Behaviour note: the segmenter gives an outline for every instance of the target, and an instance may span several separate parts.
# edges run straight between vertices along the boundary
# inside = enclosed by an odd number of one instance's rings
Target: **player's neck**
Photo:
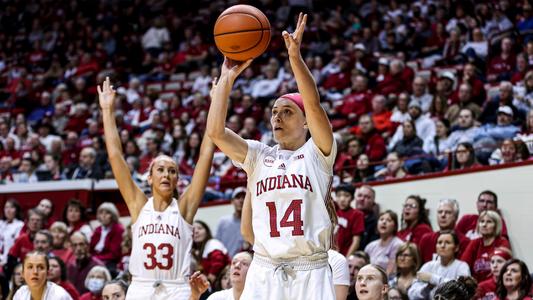
[[[154,194],[153,197],[153,207],[155,211],[157,211],[161,212],[166,210],[166,209],[170,204],[172,200],[173,199],[166,199],[163,197],[159,195]]]
[[[304,139],[300,139],[289,141],[279,142],[279,148],[283,150],[287,150],[294,151],[302,147],[305,143],[305,137]]]

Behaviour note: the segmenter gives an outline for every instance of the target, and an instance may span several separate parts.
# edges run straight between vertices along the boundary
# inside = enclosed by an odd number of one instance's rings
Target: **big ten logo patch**
[[[293,157],[295,158],[292,159],[296,160],[299,160],[304,158],[304,154],[300,154]]]
[[[275,158],[272,156],[266,156],[263,161],[264,165],[267,167],[272,167],[275,161]]]

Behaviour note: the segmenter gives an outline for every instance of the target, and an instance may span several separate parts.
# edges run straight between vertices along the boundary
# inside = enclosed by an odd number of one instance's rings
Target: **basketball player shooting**
[[[132,275],[132,282],[127,294],[126,299],[189,299],[191,292],[188,281],[192,243],[192,223],[203,196],[210,171],[214,149],[214,145],[205,135],[201,145],[199,158],[190,184],[183,194],[177,199],[178,166],[170,156],[158,155],[149,166],[148,182],[151,187],[152,197],[148,198],[139,188],[132,179],[122,151],[114,114],[115,100],[115,92],[108,77],[102,85],[98,87],[99,100],[102,111],[106,146],[112,170],[122,196],[126,203],[131,217],[132,227],[132,250],[129,268]]]
[[[207,131],[214,143],[238,165],[244,169],[248,176],[248,188],[252,196],[252,224],[255,237],[254,246],[255,255],[249,270],[241,299],[335,299],[331,271],[328,265],[327,251],[330,247],[332,223],[327,208],[336,149],[331,127],[326,113],[321,106],[316,84],[300,53],[300,47],[307,19],[306,15],[300,14],[295,31],[291,33],[284,31],[283,36],[297,84],[299,93],[287,94],[278,98],[272,108],[271,125],[277,145],[270,147],[255,140],[245,140],[229,129],[224,127],[228,108],[228,98],[236,78],[252,61],[236,62],[226,58],[221,68],[221,75],[214,92],[214,96],[208,116]],[[312,138],[307,140],[308,132]]]

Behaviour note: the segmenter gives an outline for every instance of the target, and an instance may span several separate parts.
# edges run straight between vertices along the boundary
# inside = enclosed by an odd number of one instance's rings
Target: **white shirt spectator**
[[[142,40],[142,44],[144,49],[157,48],[162,48],[163,44],[164,43],[170,41],[170,37],[169,32],[167,28],[160,28],[152,27],[143,35]]]
[[[281,67],[276,78],[270,79],[266,78],[259,80],[253,85],[252,90],[252,97],[256,98],[261,97],[267,97],[275,95],[281,83],[284,76],[284,71]]]
[[[411,101],[414,100],[420,101],[422,112],[424,114],[428,112],[431,106],[433,99],[432,95],[428,94],[430,93],[425,93],[425,94],[419,97],[418,97],[414,95],[411,96]]]
[[[0,266],[5,264],[7,261],[7,257],[10,249],[14,244],[15,240],[19,235],[20,231],[25,223],[20,220],[15,219],[11,222],[7,222],[6,220],[0,220]]]
[[[486,41],[475,42],[473,41],[469,41],[462,47],[461,52],[464,53],[470,48],[471,48],[475,51],[477,56],[484,59],[488,54],[488,42]]]
[[[401,239],[395,236],[387,243],[388,244],[383,245],[380,239],[373,241],[366,246],[364,250],[369,256],[371,260],[370,262],[377,265],[381,266],[384,270],[390,270],[389,266],[389,262],[395,260],[396,255],[398,248],[404,243]]]
[[[435,123],[426,115],[420,115],[415,121],[416,132],[418,137],[419,137],[423,140],[430,138],[434,138],[436,131]],[[403,138],[403,126],[399,126],[396,131],[391,140],[388,146],[389,150],[393,149],[396,144]]]
[[[468,264],[460,260],[455,259],[451,264],[444,266],[441,263],[439,258],[437,260],[428,262],[422,266],[419,272],[430,273],[432,274],[429,284],[418,280],[414,282],[408,290],[408,295],[410,300],[433,299],[433,295],[435,290],[438,285],[457,278],[460,276],[470,276],[470,270]]]
[[[192,87],[192,92],[198,92],[202,94],[202,96],[206,96],[209,95],[210,87],[212,79],[212,77],[208,75],[204,76],[198,76],[195,80]]]

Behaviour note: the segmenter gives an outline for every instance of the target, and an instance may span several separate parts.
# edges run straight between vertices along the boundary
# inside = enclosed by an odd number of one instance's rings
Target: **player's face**
[[[30,289],[40,287],[44,285],[47,279],[47,275],[48,271],[46,265],[45,257],[42,255],[31,255],[25,259],[23,271],[23,275],[25,282]]]
[[[205,241],[207,237],[207,232],[206,230],[201,224],[197,223],[193,223],[193,241],[197,243],[199,243]]]
[[[390,214],[386,213],[381,216],[378,221],[378,233],[382,236],[389,236],[393,234],[395,228],[395,224]]]
[[[47,276],[48,280],[55,282],[60,279],[61,275],[61,269],[59,264],[56,259],[51,259],[49,262],[49,269],[48,274]]]
[[[479,221],[479,231],[482,236],[491,236],[495,235],[496,229],[496,225],[494,221],[490,217],[485,215]]]
[[[437,240],[436,249],[437,254],[441,257],[447,258],[450,259],[454,257],[458,249],[458,245],[455,244],[454,240],[452,235],[448,234],[441,234]]]
[[[520,265],[518,263],[514,263],[509,265],[508,265],[506,269],[501,271],[505,272],[503,274],[503,284],[507,290],[513,290],[517,288],[520,284],[522,277]]]
[[[445,203],[446,204],[442,204],[438,207],[437,214],[437,218],[438,224],[441,230],[448,229],[453,229],[455,226],[456,218],[454,212],[453,207],[451,204]]]
[[[501,269],[505,263],[507,261],[502,257],[497,255],[493,255],[491,258],[491,262],[490,263],[492,275],[496,278],[498,278],[500,274]]]
[[[382,299],[383,295],[387,293],[387,285],[383,283],[382,276],[379,271],[369,265],[362,268],[357,276],[356,281],[356,292],[359,300]]]
[[[102,292],[102,296],[103,300],[124,300],[125,298],[125,294],[122,288],[117,284],[108,284],[103,288]]]
[[[231,281],[233,285],[240,283],[244,284],[249,267],[251,262],[251,258],[249,254],[243,253],[237,253],[232,260],[230,270]]]
[[[171,158],[167,157],[158,157],[152,166],[151,173],[148,177],[148,183],[152,186],[153,190],[159,194],[171,197],[173,193],[176,188],[178,180],[178,169],[176,164]]]
[[[353,199],[352,195],[348,192],[346,191],[340,190],[336,192],[336,201],[340,209],[343,210],[349,207],[351,202]]]
[[[298,107],[298,106],[291,101],[283,98],[278,98],[275,102],[272,108],[271,123],[274,139],[279,143],[295,140],[303,137],[304,139],[307,131],[305,128],[306,124],[306,119],[302,112]]]

